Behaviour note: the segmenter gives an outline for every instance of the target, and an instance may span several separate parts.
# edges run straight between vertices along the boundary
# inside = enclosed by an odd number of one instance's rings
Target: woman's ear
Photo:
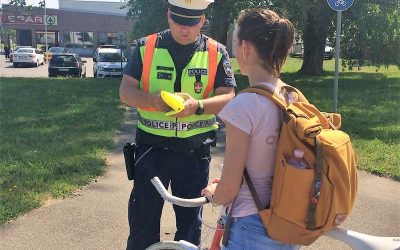
[[[249,51],[250,53],[249,48],[250,50],[249,46],[249,43],[247,41],[243,40],[242,42],[241,49],[243,59],[246,60],[249,58]]]

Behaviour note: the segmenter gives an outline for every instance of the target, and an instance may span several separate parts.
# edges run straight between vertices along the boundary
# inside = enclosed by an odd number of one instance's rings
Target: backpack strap
[[[285,110],[286,110],[287,104],[283,101],[281,97],[275,93],[272,89],[262,84],[257,84],[252,86],[251,86],[239,92],[239,94],[243,92],[257,93],[266,97],[275,103],[281,108]]]
[[[263,209],[261,201],[257,193],[253,183],[251,180],[246,168],[244,168],[244,176],[247,184],[249,188],[251,194],[256,205],[258,211],[262,211]],[[224,232],[222,240],[222,245],[227,246],[228,241],[230,237],[230,229],[232,221],[232,217],[233,203],[235,202],[236,198],[232,204],[229,212],[227,218],[226,223],[224,228]],[[268,204],[266,208],[269,208],[269,204]]]
[[[256,93],[262,95],[266,97],[272,101],[282,109],[286,111],[287,108],[290,103],[294,101],[297,102],[302,102],[309,103],[308,101],[302,93],[296,88],[292,86],[285,84],[280,89],[279,93],[281,93],[285,99],[285,101],[272,89],[268,87],[263,84],[257,84],[252,86],[251,86],[239,92],[239,94],[243,92],[247,92]],[[293,100],[289,100],[289,93],[291,93],[295,95]]]
[[[261,204],[261,201],[257,193],[253,183],[252,182],[248,173],[245,167],[244,172],[244,176],[249,189],[254,201],[258,211],[262,211],[264,209]]]
[[[321,141],[320,139],[317,135],[315,138],[316,151],[315,153],[316,157],[315,166],[314,172],[315,170],[314,180],[312,188],[312,193],[310,200],[310,204],[307,213],[307,228],[310,230],[314,230],[316,229],[316,225],[315,216],[317,206],[320,196],[320,192],[321,188],[323,171],[322,172],[323,164],[323,159],[322,154],[323,156]]]

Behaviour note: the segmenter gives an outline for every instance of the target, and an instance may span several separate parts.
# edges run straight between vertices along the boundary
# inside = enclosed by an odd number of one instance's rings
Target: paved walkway
[[[110,154],[107,160],[108,166],[106,173],[87,186],[78,194],[70,198],[55,201],[45,206],[35,210],[0,228],[0,249],[4,250],[33,249],[125,249],[126,239],[128,235],[127,212],[127,204],[132,184],[126,177],[123,157],[121,153],[124,142],[132,139],[136,122],[134,110],[130,110],[129,117],[118,134],[115,151]],[[374,235],[385,236],[400,236],[400,183],[361,172],[359,172],[359,190],[355,209],[350,219],[346,221],[345,226],[357,231]],[[165,207],[162,219],[161,239],[172,239],[175,225],[172,207],[169,203]],[[210,178],[216,177],[218,173],[217,166],[223,161],[224,143],[224,132],[221,131],[218,144],[214,151],[211,167]],[[323,237],[313,245],[301,249],[350,249],[342,244]],[[205,221],[213,225],[218,214],[217,208],[212,209],[210,205],[205,211]],[[209,237],[206,242],[211,242]]]

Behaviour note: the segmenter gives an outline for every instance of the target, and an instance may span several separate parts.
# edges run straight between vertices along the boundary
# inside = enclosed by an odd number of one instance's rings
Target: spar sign
[[[19,24],[40,25],[44,25],[45,23],[50,26],[54,26],[58,25],[57,15],[49,15],[45,16],[41,15],[2,15],[2,23],[5,24]]]

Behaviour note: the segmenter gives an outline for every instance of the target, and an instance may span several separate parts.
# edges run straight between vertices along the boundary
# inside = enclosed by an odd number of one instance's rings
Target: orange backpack
[[[245,178],[257,206],[261,218],[270,238],[287,244],[309,245],[325,232],[341,224],[350,213],[354,205],[357,189],[357,176],[356,157],[349,136],[339,129],[341,125],[341,116],[337,114],[320,112],[314,105],[310,104],[301,92],[295,88],[288,85],[283,86],[281,92],[282,96],[294,95],[296,101],[288,105],[275,93],[267,87],[259,84],[246,89],[241,92],[254,92],[264,96],[275,102],[284,112],[284,116],[277,148],[271,200],[269,208],[263,208],[246,170]],[[295,149],[304,150],[304,159],[308,166],[307,170],[290,165],[287,160],[292,156]]]

